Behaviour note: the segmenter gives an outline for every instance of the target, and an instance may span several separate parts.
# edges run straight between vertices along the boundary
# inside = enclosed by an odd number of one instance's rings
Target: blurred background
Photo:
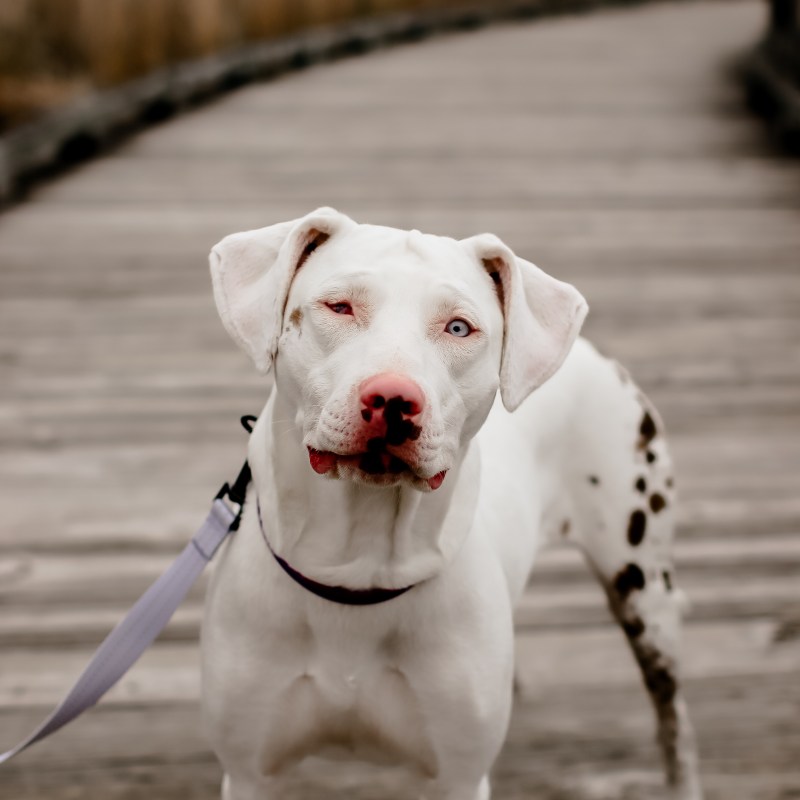
[[[698,734],[704,782],[709,800],[783,800],[800,796],[800,278],[800,162],[792,158],[799,128],[796,0],[690,0],[625,4],[555,0],[481,3],[387,0],[3,0],[0,9],[0,395],[0,750],[25,736],[65,692],[103,636],[172,559],[201,521],[218,486],[235,475],[246,448],[238,416],[260,411],[267,389],[222,330],[211,296],[206,253],[225,234],[297,217],[324,203],[365,221],[462,237],[489,230],[547,271],[578,286],[592,307],[585,334],[631,371],[664,416],[678,467],[678,580],[693,602],[686,624],[684,686]],[[662,797],[651,710],[625,642],[579,557],[568,550],[544,555],[517,614],[518,694],[509,737],[494,774],[495,795],[506,800],[642,800]],[[216,798],[221,773],[203,735],[199,712],[198,636],[203,586],[197,587],[156,645],[96,710],[0,770],[0,800]],[[310,763],[289,800],[404,798],[402,780],[389,772]]]

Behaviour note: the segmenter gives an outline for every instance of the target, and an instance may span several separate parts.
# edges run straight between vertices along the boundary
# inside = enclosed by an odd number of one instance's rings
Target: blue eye
[[[445,330],[448,333],[456,337],[463,338],[469,336],[473,329],[465,320],[457,318],[447,323]]]

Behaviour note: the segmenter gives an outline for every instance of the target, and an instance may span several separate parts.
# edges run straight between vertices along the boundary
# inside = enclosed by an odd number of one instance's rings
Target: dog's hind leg
[[[680,687],[679,651],[682,606],[686,603],[676,586],[671,561],[663,556],[655,560],[647,552],[627,553],[609,569],[605,553],[602,559],[593,559],[591,551],[584,550],[607,595],[610,609],[625,635],[640,669],[657,717],[658,740],[663,756],[667,783],[675,800],[701,800],[702,794],[697,773],[698,769],[694,734]]]
[[[566,537],[581,548],[604,589],[613,615],[623,630],[637,662],[657,715],[658,739],[662,751],[668,787],[674,800],[702,800],[693,730],[680,687],[679,646],[683,597],[676,586],[673,565],[674,499],[671,462],[658,415],[644,396],[637,392],[634,405],[629,398],[625,415],[630,421],[612,419],[606,428],[603,455],[593,452],[590,471],[574,484],[572,496],[575,523]]]
[[[700,800],[702,793],[699,782],[696,748],[692,726],[680,688],[679,663],[679,649],[681,606],[678,593],[674,586],[674,573],[662,564],[657,572],[648,569],[646,565],[631,561],[622,566],[610,581],[604,575],[602,581],[607,594],[611,611],[623,630],[639,667],[657,716],[658,738],[664,762],[667,784],[675,800]]]

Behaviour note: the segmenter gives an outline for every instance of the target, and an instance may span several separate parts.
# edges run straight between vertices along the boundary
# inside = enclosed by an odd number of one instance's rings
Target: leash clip
[[[232,485],[227,482],[224,483],[214,499],[225,502],[235,517],[229,529],[233,531],[238,530],[246,497],[247,488],[251,480],[251,473],[249,465],[247,461],[245,461],[236,479]]]
[[[247,487],[251,480],[251,473],[248,462],[245,461],[233,485],[225,482],[214,499],[223,501],[235,517],[230,527],[232,531],[238,530],[246,496]],[[252,432],[257,417],[252,415],[241,416],[240,422],[248,433]]]

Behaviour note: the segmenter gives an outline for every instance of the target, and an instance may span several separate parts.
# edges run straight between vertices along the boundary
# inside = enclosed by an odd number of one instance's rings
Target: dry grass
[[[333,23],[358,16],[410,8],[439,7],[456,4],[455,0],[4,0],[0,5],[0,130],[48,108],[58,105],[93,87],[105,87],[119,84],[171,63],[202,57],[251,41],[279,36],[304,28]]]

